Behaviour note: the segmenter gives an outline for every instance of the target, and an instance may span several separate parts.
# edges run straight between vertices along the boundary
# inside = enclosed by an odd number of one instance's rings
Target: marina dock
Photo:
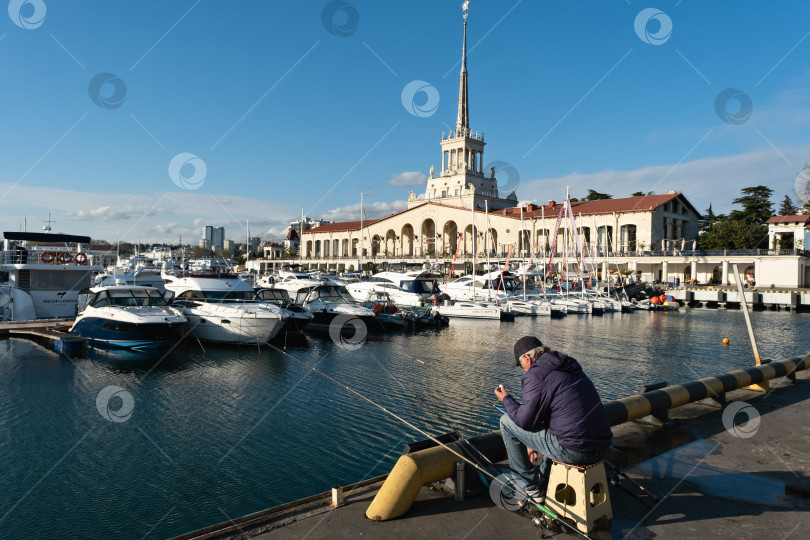
[[[790,310],[810,310],[810,288],[787,288],[753,287],[744,291],[745,300],[751,309]],[[741,304],[740,294],[735,287],[710,286],[698,287],[687,287],[666,288],[666,294],[672,295],[676,300],[691,307],[726,308],[738,308]]]
[[[634,421],[614,427],[614,442],[607,459],[660,500],[656,503],[627,480],[620,480],[621,489],[612,485],[609,490],[614,517],[608,528],[592,530],[590,538],[673,538],[696,537],[733,538],[802,538],[810,525],[810,464],[807,460],[810,435],[806,420],[810,397],[810,372],[797,372],[795,382],[782,378],[771,381],[771,391],[764,393],[747,389],[731,391],[726,396],[729,402],[740,402],[756,411],[759,422],[754,433],[740,433],[728,428],[720,404],[708,399],[672,409],[667,425]],[[324,493],[177,537],[183,540],[246,537],[267,539],[320,538],[500,538],[539,537],[540,532],[528,517],[497,508],[485,492],[456,501],[452,493],[435,485],[423,487],[411,509],[401,518],[380,522],[368,520],[364,514],[385,478],[381,477],[343,488],[344,505],[331,508],[332,493]],[[556,531],[554,537],[570,537]]]
[[[0,323],[0,337],[18,337],[45,340],[50,344],[57,353],[66,355],[70,357],[79,357],[87,348],[87,338],[67,333],[73,322],[73,319],[48,319],[32,321],[6,322]]]

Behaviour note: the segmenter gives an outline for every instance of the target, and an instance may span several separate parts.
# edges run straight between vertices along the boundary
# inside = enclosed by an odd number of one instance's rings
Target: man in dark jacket
[[[494,392],[505,407],[506,413],[501,417],[500,426],[508,454],[510,468],[525,480],[527,494],[538,499],[545,491],[551,466],[551,459],[572,464],[583,465],[597,462],[604,458],[612,439],[610,425],[595,387],[575,359],[543,346],[540,340],[532,336],[524,336],[514,346],[515,366],[521,366],[525,372],[521,380],[523,404],[515,400],[501,384]],[[538,456],[538,451],[544,455],[538,471],[532,463]]]

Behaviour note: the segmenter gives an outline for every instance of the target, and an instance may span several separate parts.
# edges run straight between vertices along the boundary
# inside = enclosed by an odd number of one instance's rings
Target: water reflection
[[[1,525],[6,536],[78,536],[140,538],[163,517],[151,536],[166,537],[224,520],[222,512],[235,517],[388,471],[406,442],[426,438],[379,409],[379,404],[433,435],[455,429],[467,436],[497,428],[498,414],[492,389],[500,383],[519,396],[521,369],[513,367],[512,345],[521,335],[536,334],[545,344],[578,358],[606,401],[634,393],[644,384],[665,380],[673,384],[752,365],[754,358],[740,311],[686,310],[679,312],[517,320],[514,324],[491,321],[454,321],[444,330],[372,336],[355,352],[338,347],[325,335],[293,340],[274,348],[200,346],[197,342],[186,343],[159,361],[132,362],[109,351],[92,350],[85,358],[72,362],[35,343],[16,339],[0,341],[0,462],[4,464],[0,517],[13,508]],[[759,312],[751,314],[763,358],[787,358],[810,349],[809,315],[781,312]],[[111,384],[131,392],[135,406],[128,421],[114,424],[99,414],[95,401],[100,391]],[[314,372],[313,366],[341,383],[337,385]],[[346,389],[345,385],[372,401],[376,406]],[[55,516],[43,525],[40,515]]]

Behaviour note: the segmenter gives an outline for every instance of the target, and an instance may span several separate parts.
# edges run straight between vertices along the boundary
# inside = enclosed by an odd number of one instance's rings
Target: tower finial
[[[459,104],[456,131],[456,136],[467,136],[469,131],[469,118],[468,101],[467,78],[466,51],[466,30],[469,5],[469,0],[465,0],[462,5],[464,23],[463,38],[462,57],[460,79]]]

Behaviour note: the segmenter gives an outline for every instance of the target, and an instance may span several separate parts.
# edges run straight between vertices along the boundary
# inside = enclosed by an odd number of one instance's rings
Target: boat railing
[[[94,264],[93,259],[93,255],[64,248],[24,249],[19,248],[0,252],[0,264],[73,265],[81,266]]]

